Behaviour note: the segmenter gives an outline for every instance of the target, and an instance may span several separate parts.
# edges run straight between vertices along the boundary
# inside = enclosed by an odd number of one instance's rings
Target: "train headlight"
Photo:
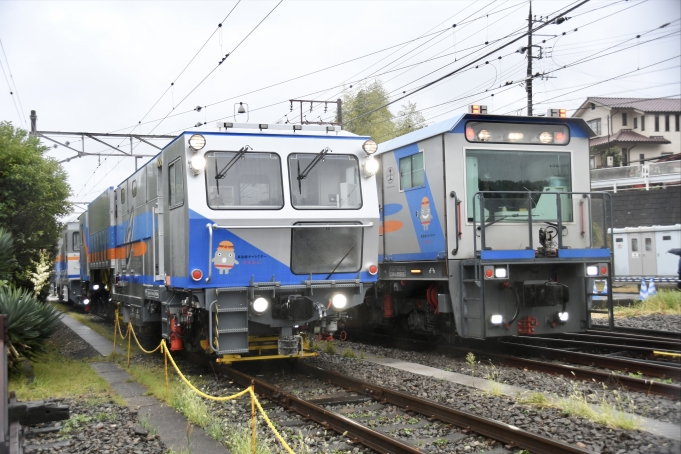
[[[206,141],[205,137],[199,134],[193,134],[189,139],[188,143],[190,148],[195,152],[200,150],[205,146],[206,142]]]
[[[586,269],[587,276],[597,276],[598,274],[598,266],[596,265],[588,265]]]
[[[195,175],[198,175],[205,170],[206,164],[206,159],[200,155],[196,155],[191,158],[189,162],[189,166],[192,171]]]
[[[568,321],[569,315],[567,312],[559,312],[558,314],[558,318],[561,323],[565,323]]]
[[[489,141],[491,137],[491,136],[490,132],[484,129],[478,132],[478,140],[485,142]]]
[[[267,299],[263,297],[258,297],[253,301],[252,306],[254,312],[258,314],[260,314],[264,313],[267,309],[269,305],[269,303]]]
[[[512,142],[518,141],[523,139],[524,135],[523,133],[516,132],[512,132],[508,134],[508,140]]]
[[[503,323],[503,319],[502,315],[498,314],[495,314],[491,316],[490,320],[491,324],[498,325]]]
[[[507,274],[507,269],[504,267],[496,267],[494,271],[495,274],[494,274],[496,278],[502,279],[507,278],[508,272]]]
[[[332,296],[332,301],[331,301],[334,308],[339,310],[344,309],[347,304],[347,299],[345,295],[338,293]]]
[[[372,157],[370,157],[364,162],[363,166],[364,172],[366,177],[370,177],[374,175],[378,171],[379,165],[378,161]]]
[[[90,304],[90,300],[88,298],[84,298],[86,299],[83,299],[83,305],[86,306]]]
[[[98,284],[95,284],[92,286],[92,290],[95,291],[99,290],[100,286]]]
[[[551,133],[547,132],[543,132],[539,135],[539,139],[541,143],[552,143],[553,141],[553,136]]]
[[[362,146],[363,150],[369,155],[370,155],[374,154],[377,150],[378,146],[376,142],[371,139],[367,139]]]

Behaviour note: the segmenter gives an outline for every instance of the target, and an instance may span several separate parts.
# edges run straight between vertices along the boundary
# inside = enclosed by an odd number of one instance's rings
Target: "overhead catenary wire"
[[[197,89],[220,67],[227,57],[231,56],[246,40],[261,25],[277,8],[284,0],[280,0],[270,11],[234,48],[227,54],[225,56],[201,81],[174,106],[168,114],[164,117],[151,129],[150,133],[154,131],[168,116],[177,107],[181,104]]]
[[[2,59],[0,59],[0,69],[2,69],[3,75],[7,83],[10,96],[11,96],[21,124],[24,129],[26,129],[26,124],[24,120],[24,116],[22,115],[23,109],[12,73],[9,65],[9,61],[7,57],[1,39],[0,41],[0,47],[2,51],[9,75],[9,80],[6,74],[2,63]],[[19,104],[17,106],[17,100]]]

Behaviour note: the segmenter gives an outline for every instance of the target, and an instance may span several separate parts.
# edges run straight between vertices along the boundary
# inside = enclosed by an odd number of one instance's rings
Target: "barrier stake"
[[[130,363],[130,359],[131,343],[131,339],[132,335],[129,326],[128,328],[128,332],[125,334],[127,334],[128,342],[127,361],[127,365],[129,369]]]
[[[116,344],[117,338],[118,332],[117,334],[118,324],[118,307],[115,312],[114,334],[113,347],[112,355],[116,355]]]
[[[161,352],[163,353],[164,357],[165,380],[166,394],[166,398],[168,395],[169,387],[168,368],[168,364],[167,360],[168,356],[168,353],[165,348],[165,344],[163,340],[162,339],[161,348]]]
[[[255,402],[252,393],[251,398],[251,406],[252,428],[252,454],[256,454],[256,432],[257,426],[256,421]],[[251,382],[251,389],[254,390],[254,379]]]

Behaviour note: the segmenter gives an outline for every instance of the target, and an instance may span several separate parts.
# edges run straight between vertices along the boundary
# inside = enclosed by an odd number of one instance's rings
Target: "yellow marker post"
[[[664,352],[660,351],[655,351],[653,352],[655,356],[662,356],[677,357],[681,357],[681,353]]]

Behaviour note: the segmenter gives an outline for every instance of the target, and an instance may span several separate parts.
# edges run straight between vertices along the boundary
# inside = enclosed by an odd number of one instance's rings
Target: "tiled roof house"
[[[583,118],[597,135],[589,141],[592,148],[591,168],[607,167],[607,162],[602,157],[602,153],[609,148],[615,147],[621,150],[623,159],[622,165],[634,164],[649,159],[681,153],[681,134],[680,130],[681,98],[624,98],[588,97],[572,116]]]

